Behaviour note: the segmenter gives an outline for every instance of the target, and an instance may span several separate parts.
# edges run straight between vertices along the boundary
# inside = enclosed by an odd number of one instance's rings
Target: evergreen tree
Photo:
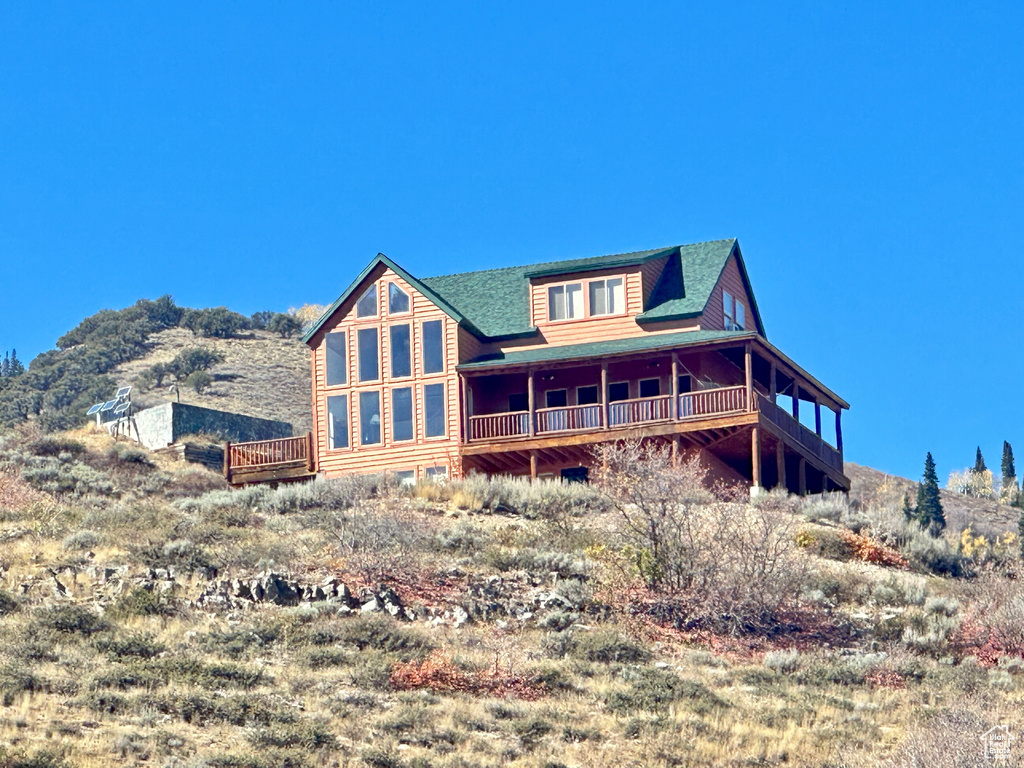
[[[905,520],[909,522],[916,519],[916,509],[913,508],[910,503],[908,494],[904,494],[903,499],[903,505],[902,509]]]
[[[0,362],[0,377],[5,377],[9,376],[10,366],[9,354],[6,354],[2,362]]]
[[[979,445],[976,452],[976,461],[973,470],[974,474],[979,474],[987,470],[983,456]]]
[[[934,460],[929,452],[926,457],[922,482],[918,484],[917,505],[917,521],[934,536],[938,536],[945,526],[945,518],[940,499],[938,482]]]
[[[1004,441],[1001,467],[1001,471],[1004,478],[1009,477],[1016,477],[1013,454],[1011,445],[1006,441]]]
[[[25,372],[25,368],[18,358],[17,356],[16,349],[12,349],[10,357],[8,375],[11,376],[16,376]]]
[[[1002,479],[1001,482],[1001,496],[1003,503],[1014,504],[1018,503],[1019,497],[1012,448],[1008,441],[1004,441],[1001,468]]]

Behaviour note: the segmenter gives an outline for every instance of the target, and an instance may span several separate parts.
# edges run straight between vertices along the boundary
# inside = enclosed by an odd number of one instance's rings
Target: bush
[[[203,394],[213,382],[212,376],[205,371],[198,371],[188,375],[183,383],[190,387],[198,394]]]
[[[275,313],[266,325],[266,329],[271,332],[276,333],[282,338],[290,338],[302,330],[302,324],[294,317],[288,314],[282,313]]]
[[[798,668],[800,659],[800,654],[798,650],[794,648],[790,649],[777,651],[771,651],[766,654],[762,662],[764,667],[780,673],[790,673],[794,671]]]
[[[38,625],[61,633],[90,635],[109,629],[109,624],[100,615],[85,607],[71,604],[37,609],[34,613],[35,620]]]
[[[218,351],[202,347],[195,347],[180,351],[166,366],[165,371],[171,374],[179,381],[186,381],[191,374],[207,371],[215,365],[224,361],[225,357]]]
[[[0,616],[7,615],[15,612],[20,608],[20,604],[16,597],[9,592],[1,588],[0,589]]]
[[[622,676],[629,684],[628,689],[611,692],[605,700],[610,711],[622,715],[640,710],[647,711],[658,711],[665,710],[674,703],[684,701],[690,710],[697,714],[705,714],[717,708],[726,707],[726,703],[701,683],[683,679],[674,673],[663,670],[642,667],[623,670]]]
[[[249,320],[243,316],[224,307],[205,309],[189,309],[184,312],[180,324],[197,335],[206,337],[229,338],[236,336],[241,331],[249,329]]]
[[[585,633],[573,633],[569,652],[574,656],[593,662],[608,663],[636,663],[648,661],[650,653],[630,639],[615,630],[608,629]]]

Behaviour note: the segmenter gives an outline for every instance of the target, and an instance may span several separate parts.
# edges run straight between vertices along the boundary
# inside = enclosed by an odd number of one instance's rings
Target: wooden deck
[[[265,482],[290,482],[309,479],[315,476],[312,432],[302,436],[240,443],[229,443],[225,444],[223,472],[230,485],[241,485]]]

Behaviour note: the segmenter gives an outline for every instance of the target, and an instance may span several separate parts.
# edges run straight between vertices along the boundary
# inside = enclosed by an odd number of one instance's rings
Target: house
[[[843,471],[841,413],[849,405],[769,342],[736,239],[613,255],[418,278],[383,254],[373,259],[303,338],[311,349],[314,465],[323,475],[387,470],[409,480],[480,472],[585,479],[595,443],[639,436],[662,443],[680,455],[699,454],[715,476],[760,488],[781,485],[799,493],[850,488]]]

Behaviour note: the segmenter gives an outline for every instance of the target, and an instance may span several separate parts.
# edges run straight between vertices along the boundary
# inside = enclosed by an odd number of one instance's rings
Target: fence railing
[[[678,419],[692,419],[729,413],[747,411],[746,386],[736,386],[711,389],[679,394]]]
[[[827,443],[815,433],[802,424],[788,412],[766,397],[758,393],[756,400],[759,410],[774,424],[784,431],[792,438],[797,441],[813,455],[832,468],[843,472],[843,460],[842,455],[838,450]]]
[[[537,409],[537,432],[541,433],[600,429],[603,425],[603,407],[599,404],[580,405]]]
[[[469,420],[470,426],[470,440],[486,440],[529,435],[530,411],[522,411],[483,415],[471,416]]]
[[[283,438],[260,441],[227,444],[225,458],[225,474],[234,469],[271,467],[275,465],[302,462],[311,463],[311,436],[307,434],[297,437]]]

